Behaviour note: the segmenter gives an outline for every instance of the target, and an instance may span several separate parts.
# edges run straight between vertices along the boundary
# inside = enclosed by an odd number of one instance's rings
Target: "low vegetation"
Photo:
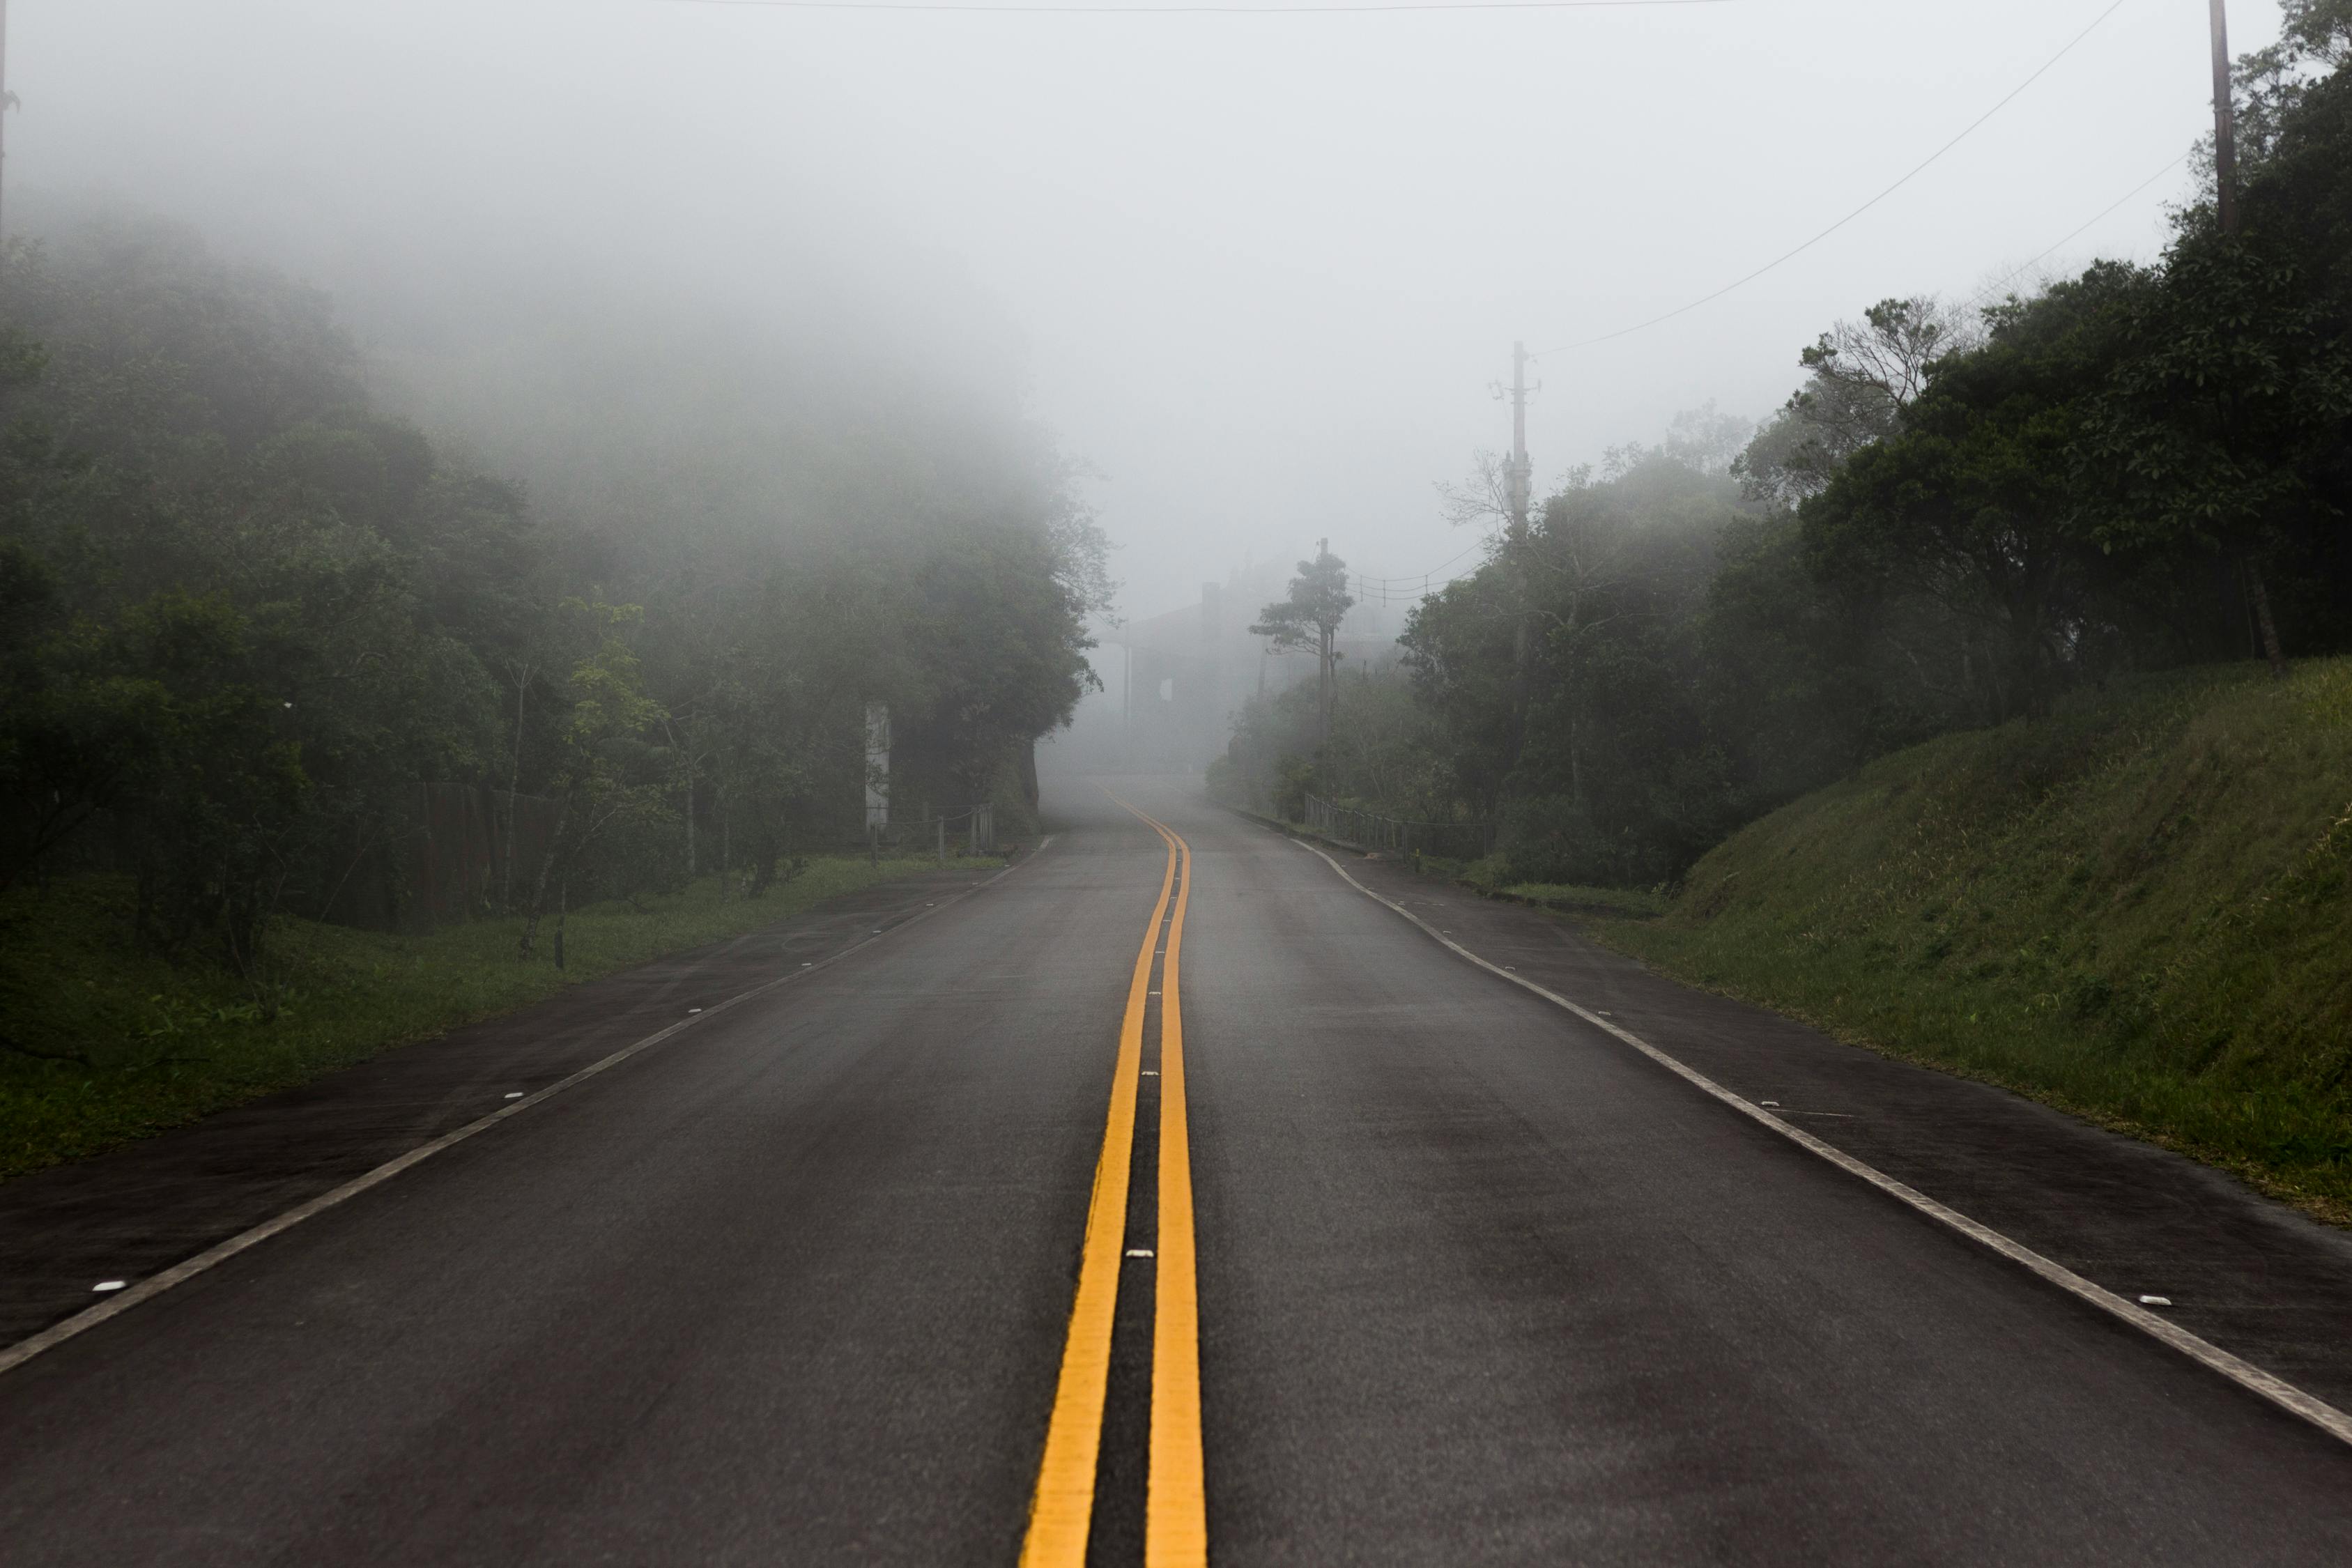
[[[1707,408],[1682,416],[1660,446],[1619,447],[1532,507],[1511,460],[1487,458],[1450,510],[1486,536],[1483,562],[1420,601],[1401,637],[1400,661],[1327,667],[1318,700],[1277,692],[1244,705],[1217,780],[1230,796],[1288,813],[1304,795],[1413,820],[1486,823],[1512,881],[1645,887],[1672,882],[1740,826],[1887,755],[1946,734],[1983,730],[2154,672],[2352,651],[2352,0],[2286,0],[2278,44],[2239,62],[2234,225],[2208,199],[2179,208],[2166,252],[2150,265],[2105,260],[2045,285],[2013,276],[1965,300],[1885,297],[1801,348],[1797,390],[1759,428]],[[1341,561],[1314,559],[1260,623],[1280,641],[1328,649],[1346,601]]]
[[[1644,889],[1556,883],[1503,882],[1480,877],[1476,868],[1463,880],[1485,893],[1565,912],[1610,915],[1643,920],[1659,918],[1672,906],[1669,897],[1661,889]]]
[[[1665,919],[1594,921],[1598,935],[1680,977],[1812,1020],[1848,1038],[2022,1092],[2206,1158],[2338,1223],[2352,1223],[2352,659],[2298,661],[2283,682],[2258,665],[2144,679],[2064,701],[2050,716],[1942,738],[1885,758],[1751,825],[1698,861]]]
[[[570,910],[563,968],[515,956],[526,916],[476,921],[418,935],[379,933],[286,917],[272,933],[267,991],[226,966],[166,959],[137,938],[128,916],[136,893],[128,878],[91,875],[57,883],[43,895],[22,886],[0,898],[0,1178],[79,1158],[356,1062],[391,1047],[512,1010],[587,980],[787,919],[828,897],[933,866],[929,858],[881,860],[822,857],[754,900],[713,876],[669,892]]]

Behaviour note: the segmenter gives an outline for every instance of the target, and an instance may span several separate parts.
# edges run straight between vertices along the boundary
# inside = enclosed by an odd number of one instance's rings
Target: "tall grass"
[[[2282,683],[2254,666],[2148,679],[2079,698],[2051,717],[1942,739],[1885,759],[1751,826],[1701,860],[1664,920],[1597,922],[1601,938],[1685,978],[1819,1022],[1849,1039],[1998,1083],[2200,1156],[2339,1223],[2352,1223],[2352,659],[2300,662]]]

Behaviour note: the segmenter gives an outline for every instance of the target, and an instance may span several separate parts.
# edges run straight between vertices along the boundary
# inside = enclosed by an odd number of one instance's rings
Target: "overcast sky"
[[[990,396],[1009,391],[1101,477],[1091,488],[1138,615],[1178,605],[1248,556],[1295,555],[1320,535],[1367,574],[1417,574],[1472,543],[1442,522],[1432,489],[1508,438],[1507,410],[1490,397],[1517,338],[1548,351],[1677,308],[1773,259],[1868,199],[1981,115],[2107,9],[2109,0],[1745,0],[1626,8],[1285,15],[1027,15],[788,9],[675,0],[14,0],[6,171],[13,188],[114,192],[331,289],[376,337],[462,330],[465,291],[485,310],[516,288],[614,282],[808,323]],[[1975,294],[2157,174],[2210,125],[2206,0],[2126,0],[2068,56],[1907,186],[1777,271],[1663,326],[1541,360],[1529,437],[1539,484],[1705,402],[1758,418],[1793,388],[1797,350],[1831,321],[1890,293]],[[2156,255],[2187,166],[2160,176],[2044,263]],[[2238,0],[2233,52],[2275,36],[2275,4]]]

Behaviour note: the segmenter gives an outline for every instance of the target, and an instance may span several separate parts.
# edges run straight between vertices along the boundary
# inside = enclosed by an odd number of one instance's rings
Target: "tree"
[[[1925,390],[1931,366],[1938,358],[1976,346],[1981,336],[1932,295],[1904,299],[1888,298],[1868,308],[1862,321],[1841,321],[1800,354],[1808,380],[1755,437],[1731,468],[1749,499],[1778,508],[1792,508],[1821,491],[1855,452],[1895,433],[1904,410]]]
[[[2296,525],[2340,526],[2340,515],[2326,484],[2352,435],[2352,363],[2339,315],[2319,296],[2300,259],[2262,230],[2227,236],[2200,224],[2177,241],[2155,286],[2135,290],[2120,312],[2120,343],[2106,385],[2088,407],[2076,468],[2093,483],[2098,542],[2111,551],[2222,553],[2244,582],[2264,653],[2276,674],[2284,673],[2284,651],[2265,583]]]
[[[1265,637],[1276,652],[1312,647],[1318,656],[1318,745],[1328,740],[1338,657],[1334,645],[1337,630],[1355,601],[1348,592],[1344,561],[1329,552],[1327,541],[1319,543],[1316,559],[1297,563],[1297,573],[1289,584],[1286,599],[1265,606],[1258,622],[1249,628],[1252,634]]]
[[[2125,301],[2149,283],[2145,272],[2124,264],[2104,262],[2038,300],[1998,308],[1984,346],[1938,361],[1895,433],[1855,452],[1823,489],[1800,507],[1808,554],[1816,570],[1832,581],[1876,580],[1930,601],[1983,632],[1987,659],[1964,647],[1962,658],[1989,686],[1995,720],[2042,708],[2052,695],[2063,653],[2082,631],[2085,563],[2097,553],[2070,458],[2083,437],[2085,407],[2112,363],[2115,324]]]
[[[667,714],[646,690],[640,662],[623,632],[643,621],[641,606],[608,604],[599,595],[593,600],[571,600],[565,606],[593,645],[571,670],[568,687],[572,705],[562,731],[562,750],[551,788],[559,803],[555,832],[541,859],[520,946],[520,956],[531,956],[551,880],[557,892],[557,963],[561,966],[570,883],[588,852],[622,826],[666,818],[663,760],[656,756],[649,738]]]

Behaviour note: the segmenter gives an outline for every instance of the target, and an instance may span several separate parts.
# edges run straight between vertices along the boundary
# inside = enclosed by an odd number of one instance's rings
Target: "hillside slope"
[[[1802,1016],[1873,1047],[1990,1080],[2208,1159],[2340,1224],[2352,1218],[2352,659],[2302,662],[2282,684],[2252,665],[2142,680],[2083,696],[2050,718],[1948,737],[1889,757],[1751,826],[1704,858],[1664,920],[1603,922],[1596,934],[1680,977]]]

